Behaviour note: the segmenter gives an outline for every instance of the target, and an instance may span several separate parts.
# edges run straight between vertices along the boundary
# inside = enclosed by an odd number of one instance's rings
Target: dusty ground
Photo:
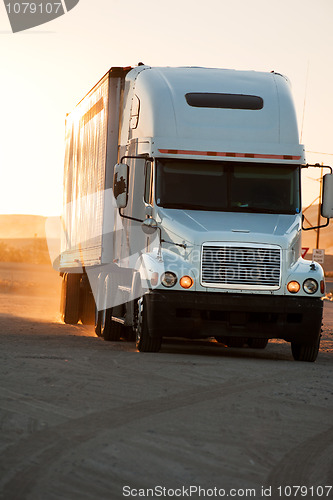
[[[226,348],[213,342],[167,342],[159,354],[137,353],[132,342],[108,343],[94,336],[92,327],[61,325],[58,314],[59,278],[46,267],[0,264],[0,340],[1,344],[0,387],[0,498],[7,500],[96,500],[130,498],[129,492],[142,498],[170,498],[176,496],[198,498],[211,497],[262,498],[262,486],[269,498],[333,498],[333,489],[316,490],[318,485],[325,487],[333,484],[333,376],[333,302],[325,301],[325,325],[321,351],[316,363],[299,363],[292,360],[289,343],[271,341],[265,351]],[[284,487],[308,485],[307,495],[294,496],[296,489],[288,490]],[[140,489],[166,487],[148,492]]]

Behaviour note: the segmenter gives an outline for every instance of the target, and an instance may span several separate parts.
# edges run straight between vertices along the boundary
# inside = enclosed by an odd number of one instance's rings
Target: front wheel
[[[294,342],[291,342],[291,347],[292,353],[294,360],[299,361],[314,362],[317,358],[319,350],[320,340],[319,338],[318,341],[312,344],[307,345],[305,344],[298,344]]]
[[[144,296],[138,300],[135,313],[136,319],[136,323],[135,327],[136,331],[136,345],[137,349],[141,352],[158,352],[161,347],[161,337],[151,337],[149,333],[147,317],[147,302]]]

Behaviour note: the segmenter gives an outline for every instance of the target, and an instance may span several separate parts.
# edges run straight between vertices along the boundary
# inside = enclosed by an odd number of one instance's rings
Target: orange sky
[[[167,4],[150,0],[129,0],[125,3],[118,0],[80,0],[79,4],[67,14],[45,25],[12,35],[3,2],[0,6],[0,77],[1,105],[0,136],[0,213],[24,213],[55,215],[61,212],[65,116],[110,66],[136,65],[139,61],[158,66],[194,65],[282,72],[291,79],[302,138],[307,150],[326,154],[308,154],[308,161],[333,163],[333,101],[332,96],[333,2],[329,0],[282,0],[278,1],[256,0],[207,0],[201,4],[187,0],[169,0]],[[316,182],[306,181],[304,203],[309,204],[315,196]],[[303,122],[304,100],[305,96],[305,110]]]

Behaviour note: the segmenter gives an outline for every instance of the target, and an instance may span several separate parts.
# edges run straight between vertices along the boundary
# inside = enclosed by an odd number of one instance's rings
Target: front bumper
[[[319,338],[321,330],[323,309],[323,301],[319,298],[285,296],[259,295],[222,293],[167,291],[154,290],[145,295],[147,310],[147,318],[149,331],[152,336],[198,338],[224,336],[255,338],[278,338],[304,344],[312,344]]]

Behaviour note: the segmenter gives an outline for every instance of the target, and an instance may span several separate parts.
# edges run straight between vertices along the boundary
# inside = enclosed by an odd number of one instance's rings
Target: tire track
[[[291,450],[274,466],[274,470],[268,476],[266,482],[266,487],[272,486],[273,498],[281,499],[277,493],[277,488],[287,486],[304,485],[309,487],[314,486],[323,486],[332,485],[333,455],[333,426],[326,430],[316,434],[295,447]],[[309,498],[316,498],[313,495]]]
[[[1,490],[3,499],[20,500],[28,497],[40,478],[63,453],[80,445],[96,437],[98,433],[111,428],[115,430],[149,416],[170,412],[219,398],[226,398],[242,392],[257,389],[260,384],[259,379],[250,383],[240,381],[235,385],[231,386],[230,381],[220,385],[186,391],[166,397],[129,404],[121,407],[87,415],[60,425],[40,431],[5,450],[2,454],[0,462]]]

